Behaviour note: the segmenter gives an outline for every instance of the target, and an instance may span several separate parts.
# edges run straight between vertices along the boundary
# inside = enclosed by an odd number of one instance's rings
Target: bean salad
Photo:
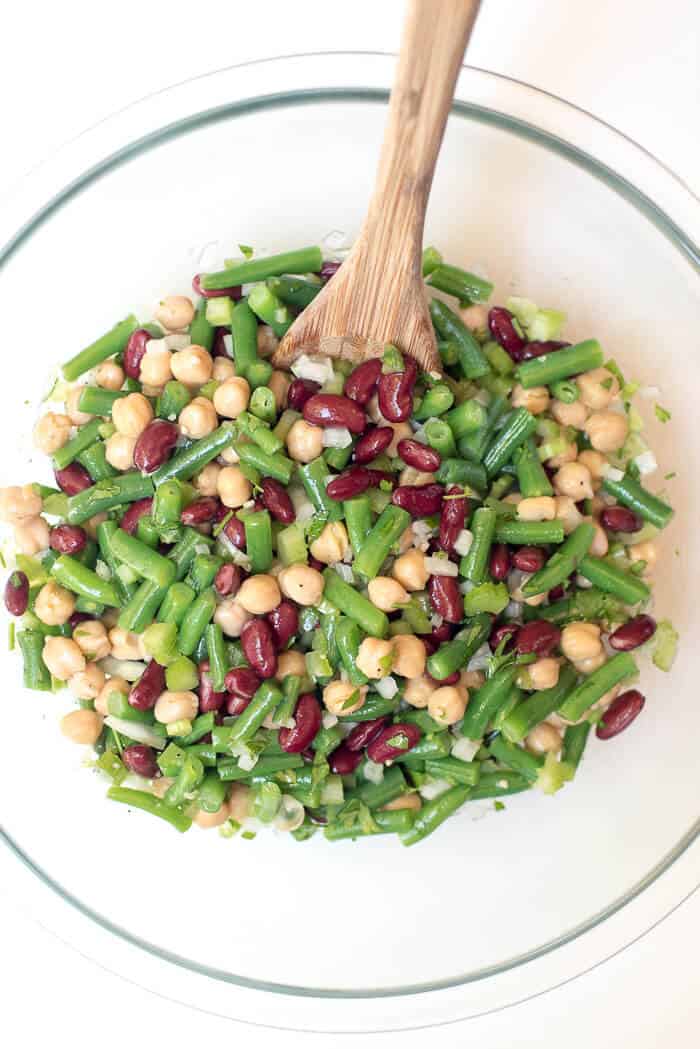
[[[0,518],[13,527],[11,566],[4,597],[10,616],[10,646],[21,650],[25,687],[46,692],[69,689],[78,705],[59,722],[64,737],[93,749],[92,766],[109,782],[107,798],[161,818],[182,832],[194,824],[247,838],[268,826],[305,840],[320,830],[328,841],[395,833],[406,846],[421,841],[467,803],[534,790],[553,795],[576,775],[590,732],[605,742],[628,728],[644,708],[636,656],[648,652],[658,669],[670,671],[678,639],[671,622],[650,615],[657,536],[674,514],[664,494],[652,494],[643,481],[657,466],[632,399],[637,390],[593,337],[572,345],[560,337],[566,316],[519,297],[489,306],[494,286],[426,249],[422,263],[443,371],[427,375],[395,345],[361,364],[302,354],[286,373],[269,363],[279,339],[340,266],[313,247],[263,258],[246,249],[220,271],[195,275],[192,295],[167,295],[146,323],[131,315],[64,364],[34,431],[35,446],[50,457],[56,485],[28,484],[0,489]]]

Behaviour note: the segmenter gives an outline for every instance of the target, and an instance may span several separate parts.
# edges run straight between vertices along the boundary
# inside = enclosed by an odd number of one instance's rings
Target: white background
[[[49,4],[9,4],[3,23],[3,57],[0,66],[0,194],[56,147],[111,112],[169,84],[247,59],[308,50],[397,49],[402,0],[265,0],[264,4],[209,0],[204,4],[185,4],[175,0],[123,0],[115,5],[71,0]],[[695,0],[486,0],[468,55],[470,63],[526,81],[588,109],[637,140],[700,192],[699,105],[700,10]],[[600,969],[534,1001],[493,1016],[434,1031],[372,1038],[379,1047],[476,1044],[482,1049],[612,1047],[634,1044],[635,1049],[657,1049],[662,1043],[685,1049],[698,1046],[699,1017],[696,938],[700,920],[700,893],[659,928]],[[247,1047],[360,1045],[360,1038],[288,1035],[247,1028],[163,1001],[101,970],[39,929],[21,910],[21,901],[0,898],[0,927],[2,931],[0,1040],[18,1047],[70,1039],[73,1046],[214,1044],[244,1038]],[[47,793],[47,819],[51,818],[50,789]]]

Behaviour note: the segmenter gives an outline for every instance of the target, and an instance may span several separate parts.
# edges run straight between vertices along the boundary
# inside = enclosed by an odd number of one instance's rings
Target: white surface
[[[225,64],[277,52],[324,48],[394,48],[400,3],[305,4],[295,7],[269,1],[260,30],[254,23],[258,8],[240,14],[234,23],[231,5],[213,5],[211,24],[194,32],[192,10],[155,2],[139,14],[136,30],[127,20],[128,4],[117,13],[100,12],[99,18],[80,5],[63,5],[62,13],[43,12],[41,40],[35,33],[36,11],[16,11],[5,38],[17,35],[17,47],[8,46],[0,79],[5,105],[1,128],[6,148],[1,179],[10,182],[57,144],[106,113],[151,90]],[[538,84],[594,111],[642,142],[699,188],[700,166],[693,133],[697,118],[696,78],[690,59],[697,51],[699,21],[688,3],[666,3],[663,26],[652,16],[652,4],[618,3],[612,15],[603,3],[492,3],[488,5],[469,57],[473,62]],[[661,1030],[681,1048],[695,1044],[692,1009],[686,989],[690,934],[700,912],[695,901],[640,944],[597,972],[535,1002],[493,1017],[431,1034],[439,1044],[452,1045],[477,1037],[482,1046],[521,1045],[585,1045],[595,1037],[606,1046],[634,1040],[639,1049],[659,1044]],[[19,1044],[68,1031],[77,1047],[99,1038],[101,1044],[112,1044],[103,1028],[110,997],[118,1002],[116,1016],[148,1038],[160,1029],[180,1031],[181,1040],[240,1034],[251,1045],[269,1044],[265,1036],[198,1016],[130,988],[76,958],[5,908],[4,986],[14,986],[2,1023],[21,1023]],[[77,987],[95,1006],[76,1022]],[[50,984],[53,995],[39,1013],[32,1005]],[[629,31],[625,20],[635,11],[636,29]],[[418,1044],[419,1035],[403,1035],[401,1041]],[[17,961],[18,953],[29,960],[25,971]],[[301,1041],[289,1034],[283,1044],[294,1045]]]

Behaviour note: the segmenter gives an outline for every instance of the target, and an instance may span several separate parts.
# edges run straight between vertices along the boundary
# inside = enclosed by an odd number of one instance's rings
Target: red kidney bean
[[[548,592],[548,602],[556,602],[560,600],[564,597],[565,593],[565,588],[562,584],[557,586]]]
[[[227,699],[225,708],[228,715],[235,716],[241,714],[249,705],[252,700],[238,695],[232,695]]]
[[[271,628],[277,649],[283,651],[290,639],[299,631],[299,619],[297,607],[293,602],[283,598],[279,605],[274,609],[267,613],[266,618]]]
[[[225,676],[225,687],[228,692],[248,700],[252,699],[255,693],[260,686],[261,680],[257,673],[250,668],[242,667],[229,670]]]
[[[344,387],[344,395],[362,406],[367,404],[375,391],[382,367],[382,361],[377,357],[364,362],[354,369],[346,379]]]
[[[361,434],[364,430],[367,422],[365,414],[361,407],[354,401],[347,397],[338,395],[318,393],[307,400],[303,408],[303,416],[307,422],[320,427],[346,427],[351,433]]]
[[[391,422],[401,422],[409,418],[413,407],[413,392],[417,375],[417,367],[413,358],[405,357],[405,371],[380,374],[377,385],[379,410],[386,419]]]
[[[515,640],[515,646],[520,654],[534,653],[542,657],[549,656],[553,651],[560,641],[561,633],[557,626],[545,620],[534,620],[519,628]]]
[[[540,570],[544,565],[546,558],[544,551],[540,548],[531,546],[524,546],[515,549],[512,554],[512,563],[514,567],[521,571],[529,573],[533,573]]]
[[[331,771],[338,775],[351,775],[361,763],[363,759],[362,753],[350,750],[344,742],[332,752],[328,759]]]
[[[656,622],[650,615],[640,614],[619,627],[608,638],[611,648],[620,651],[630,651],[645,643],[656,632]]]
[[[199,686],[197,690],[199,697],[199,713],[206,713],[219,710],[223,705],[227,697],[226,691],[215,691],[213,687],[209,671],[210,665],[208,660],[202,660],[199,664]]]
[[[298,699],[294,712],[295,727],[291,728],[281,728],[278,735],[279,745],[286,753],[301,753],[310,745],[321,727],[322,721],[322,711],[314,693],[305,693]]]
[[[497,581],[501,581],[505,580],[510,570],[510,552],[506,544],[502,543],[496,543],[491,547],[489,562],[489,572],[492,578]]]
[[[528,360],[562,349],[572,344],[559,341],[533,341],[526,344],[521,351],[518,359],[522,361]]]
[[[245,551],[246,547],[245,527],[242,521],[234,515],[229,520],[224,527],[223,532],[230,542],[238,549]]]
[[[441,463],[441,457],[437,451],[430,446],[409,438],[405,438],[398,442],[397,449],[400,457],[407,465],[424,472],[433,473],[438,469]]]
[[[71,628],[73,630],[81,623],[92,619],[95,617],[86,613],[78,612],[74,612],[68,621]]]
[[[344,740],[343,744],[350,752],[358,752],[365,749],[379,733],[387,722],[387,717],[381,717],[368,721],[359,723],[355,726]]]
[[[448,622],[444,622],[438,626],[431,628],[431,638],[437,642],[440,643],[450,640],[452,636],[452,627]]]
[[[619,506],[606,507],[600,514],[600,523],[605,529],[613,532],[630,533],[634,533],[642,529],[643,523],[642,519],[630,509]]]
[[[123,367],[127,376],[133,379],[139,379],[141,363],[146,351],[147,343],[155,337],[145,329],[139,328],[134,331],[130,336],[123,354]]]
[[[322,281],[326,282],[332,278],[340,267],[342,263],[333,261],[323,261],[320,273]]]
[[[152,659],[138,681],[132,687],[128,697],[129,704],[137,710],[147,710],[152,709],[160,695],[166,689],[165,674],[165,668]]]
[[[274,518],[285,524],[292,524],[296,519],[296,514],[291,500],[284,486],[278,481],[269,477],[264,477],[261,482],[262,492],[262,499],[264,506]]]
[[[458,683],[460,679],[460,673],[456,671],[441,679],[436,679],[433,675],[426,673],[426,677],[437,687],[441,687],[445,686],[454,685]]]
[[[72,496],[92,486],[93,482],[89,474],[85,468],[78,463],[74,462],[67,467],[61,470],[56,470],[54,474],[57,484],[66,495]]]
[[[448,552],[452,551],[460,533],[465,527],[467,513],[469,508],[469,501],[465,496],[464,489],[455,485],[447,489],[442,505],[440,520],[438,543],[439,547]]]
[[[149,497],[136,501],[131,504],[121,519],[119,526],[129,534],[134,535],[137,529],[139,519],[143,516],[150,514],[152,509],[153,497]]]
[[[368,758],[377,763],[382,763],[393,760],[398,756],[407,753],[418,743],[421,737],[420,729],[416,725],[408,723],[397,723],[385,727],[370,744],[367,749]]]
[[[435,612],[449,622],[456,623],[461,621],[464,615],[464,601],[459,589],[457,581],[454,577],[446,576],[431,576],[428,585],[428,590],[431,604]]]
[[[370,487],[371,473],[360,466],[356,466],[335,477],[326,487],[327,496],[335,501],[343,501],[359,495]]]
[[[221,289],[204,289],[201,284],[201,279],[204,274],[197,274],[193,277],[192,284],[194,293],[206,299],[221,297],[229,297],[235,300],[241,299],[242,291],[240,286],[233,286]]]
[[[394,433],[391,427],[374,427],[366,432],[358,441],[354,449],[353,459],[359,466],[370,462],[383,452],[389,445],[393,439]]]
[[[231,360],[231,354],[227,348],[224,336],[231,335],[230,327],[217,326],[214,330],[214,335],[213,344],[211,352],[213,358],[221,357]]]
[[[20,616],[24,614],[28,606],[29,588],[28,578],[24,572],[18,571],[14,571],[9,577],[5,585],[4,596],[5,607],[10,614],[14,616]]]
[[[87,535],[83,528],[77,526],[65,524],[53,527],[50,532],[50,544],[51,548],[61,554],[73,555],[78,553],[85,548],[87,540]]]
[[[429,657],[437,651],[439,647],[438,643],[432,636],[426,635],[421,635],[420,638],[424,646],[426,652],[426,656]]]
[[[134,450],[134,464],[142,473],[151,474],[169,458],[175,446],[179,436],[179,429],[174,423],[161,419],[156,419],[147,426],[138,437]]]
[[[266,679],[273,677],[277,669],[277,657],[272,629],[267,621],[262,619],[254,619],[245,624],[241,633],[241,641],[244,653],[250,665],[258,674],[261,678]]]
[[[392,503],[402,508],[414,517],[424,517],[439,513],[442,507],[443,499],[443,486],[435,483],[422,486],[401,485],[392,492]]]
[[[288,407],[296,411],[301,412],[306,402],[315,394],[320,390],[320,385],[310,380],[295,378],[288,389],[287,398]]]
[[[214,521],[219,512],[221,507],[220,501],[215,497],[203,497],[191,503],[181,511],[180,519],[183,525],[193,526]]]
[[[494,307],[489,310],[488,322],[489,329],[493,337],[508,353],[515,362],[521,360],[521,352],[526,342],[516,331],[513,322],[513,315],[506,309],[502,307]]]
[[[230,596],[235,594],[240,587],[242,580],[242,572],[239,566],[227,563],[221,566],[217,571],[214,581],[214,588],[220,596]]]
[[[322,572],[327,566],[311,555],[309,555],[308,560],[309,567],[313,568],[317,571]]]
[[[379,470],[363,467],[370,479],[370,486],[374,487],[378,487],[382,481],[389,481],[393,486],[396,482],[396,479],[394,475],[388,471]]]
[[[604,713],[596,728],[596,736],[602,740],[610,739],[625,730],[640,713],[645,703],[645,698],[637,689],[631,689],[617,696]]]
[[[504,649],[505,653],[511,651],[515,644],[515,638],[519,629],[518,625],[513,623],[506,623],[498,626],[493,629],[489,638],[489,644],[493,652],[496,651],[501,643],[505,640],[506,642]]]
[[[133,744],[124,748],[122,752],[122,761],[128,769],[136,774],[151,780],[160,774],[154,750],[149,746],[138,744]]]

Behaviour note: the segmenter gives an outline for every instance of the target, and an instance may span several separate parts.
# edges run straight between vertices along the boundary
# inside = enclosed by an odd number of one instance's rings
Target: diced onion
[[[352,437],[350,431],[344,427],[326,427],[323,432],[323,438],[322,442],[324,447],[344,449],[352,443]]]
[[[522,603],[514,600],[511,600],[506,607],[504,614],[507,619],[516,619],[521,615],[522,609]]]
[[[108,566],[104,561],[98,559],[95,566],[95,572],[100,578],[107,581],[111,579],[111,571]]]
[[[469,661],[467,668],[468,671],[482,670],[486,669],[493,654],[488,643],[486,641],[474,654]]]
[[[318,383],[322,385],[327,381],[333,379],[334,373],[331,361],[328,357],[314,356],[303,354],[291,365],[291,372],[297,377]]]
[[[244,771],[252,771],[258,760],[258,756],[248,752],[241,755],[238,759],[238,767]]]
[[[419,792],[424,799],[428,801],[433,800],[443,794],[453,786],[446,779],[436,779],[427,782],[419,788]]]
[[[204,543],[198,543],[194,545],[194,550],[196,554],[209,554],[209,548],[208,544]]]
[[[227,353],[229,357],[233,357],[233,337],[230,333],[223,336],[223,342]]]
[[[177,351],[184,349],[191,345],[192,343],[191,337],[187,334],[183,333],[172,333],[167,335],[161,340],[167,348],[168,350]]]
[[[338,717],[329,711],[325,711],[322,717],[322,723],[324,729],[329,729],[335,726],[338,722]]]
[[[105,718],[105,724],[117,732],[135,740],[140,743],[151,746],[155,749],[162,750],[167,746],[168,739],[155,733],[150,726],[143,723],[127,720],[110,715]]]
[[[375,685],[376,691],[385,699],[391,699],[398,693],[398,687],[396,682],[392,675],[376,680]]]
[[[303,824],[305,816],[305,810],[303,805],[296,799],[289,795],[283,794],[278,811],[273,823],[274,828],[280,831],[289,832],[296,830]]]
[[[441,626],[444,620],[442,616],[437,613],[433,613],[430,617],[429,621],[432,627],[436,628]]]
[[[347,235],[345,231],[334,229],[325,235],[320,244],[332,252],[341,251],[346,248],[347,242]]]
[[[145,351],[145,355],[155,355],[170,354],[165,337],[158,339],[151,339],[146,342]]]
[[[464,556],[468,554],[473,542],[473,533],[467,529],[461,529],[454,544],[454,551],[461,556]]]
[[[580,574],[577,574],[576,579],[576,586],[580,589],[589,589],[593,587],[593,583]]]
[[[349,565],[342,562],[335,562],[332,566],[338,575],[347,583],[352,585],[354,582],[354,574],[352,569]]]
[[[424,561],[425,569],[430,575],[456,577],[458,576],[458,566],[453,562],[446,558],[434,557],[426,557]]]
[[[118,676],[122,677],[128,681],[135,681],[142,675],[146,668],[146,664],[144,662],[132,660],[119,660],[111,656],[106,656],[100,663],[101,668],[107,673],[113,676]]]
[[[412,521],[411,530],[416,537],[420,537],[421,541],[426,539],[432,535],[432,528],[424,521],[420,520]]]
[[[648,450],[635,457],[633,461],[637,467],[641,475],[645,476],[655,472],[658,467],[657,461],[653,451]]]
[[[466,594],[475,588],[476,584],[469,580],[463,580],[459,585],[459,589],[462,594]]]
[[[369,759],[367,759],[363,767],[363,774],[365,779],[376,785],[380,784],[383,780],[384,776],[384,766]]]
[[[460,760],[468,762],[472,760],[480,748],[481,742],[468,739],[465,737],[461,737],[453,745],[451,751],[452,756]]]

